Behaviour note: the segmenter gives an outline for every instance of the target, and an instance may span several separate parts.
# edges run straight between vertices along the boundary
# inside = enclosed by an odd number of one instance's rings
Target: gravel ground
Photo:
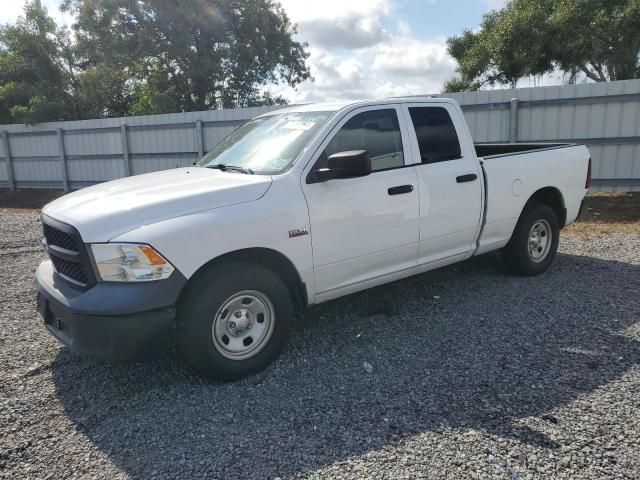
[[[33,272],[43,255],[39,249],[40,227],[34,211],[0,211],[0,478],[344,478],[640,479],[640,237],[622,233],[593,239],[564,238],[554,268],[541,277],[524,279],[505,275],[495,254],[355,295],[311,309],[296,324],[288,350],[275,365],[257,376],[232,384],[208,383],[191,373],[173,351],[163,360],[141,365],[112,365],[83,358],[66,350],[47,334],[35,311]]]

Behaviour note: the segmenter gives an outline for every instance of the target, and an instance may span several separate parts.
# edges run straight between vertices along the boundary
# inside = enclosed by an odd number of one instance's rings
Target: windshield
[[[243,168],[253,173],[274,174],[280,173],[289,167],[308,142],[334,112],[321,112],[315,111],[277,114],[257,118],[250,121],[236,130],[224,139],[199,161],[198,165],[203,167],[219,165],[224,165]]]

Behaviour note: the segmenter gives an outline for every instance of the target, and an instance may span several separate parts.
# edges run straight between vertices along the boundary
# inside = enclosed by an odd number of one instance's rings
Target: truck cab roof
[[[268,116],[277,113],[310,112],[315,111],[336,112],[351,107],[362,107],[380,105],[404,103],[412,103],[416,102],[423,103],[455,103],[454,99],[429,96],[407,96],[403,97],[392,97],[381,99],[366,99],[336,102],[311,103],[307,104],[292,105],[284,108],[268,112],[259,116]]]

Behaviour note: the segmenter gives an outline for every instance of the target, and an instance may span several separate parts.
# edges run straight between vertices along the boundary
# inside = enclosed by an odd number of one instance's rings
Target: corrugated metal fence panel
[[[563,87],[552,87],[518,92],[520,100],[578,99],[583,98],[585,103],[551,104],[521,108],[519,118],[519,141],[548,141],[561,140],[583,142],[588,144],[592,153],[594,178],[610,181],[617,180],[625,181],[639,178],[640,159],[638,157],[638,148],[640,133],[638,129],[638,120],[640,109],[640,95],[633,100],[624,95],[640,93],[640,81],[626,81],[603,84],[592,84]],[[605,97],[606,102],[594,102],[592,97]]]
[[[509,141],[510,114],[509,110],[506,106],[497,104],[507,104],[514,95],[509,90],[497,90],[495,91],[467,92],[447,95],[457,100],[461,105],[473,107],[465,110],[465,117],[470,129],[474,141],[480,143],[497,143]]]
[[[512,98],[518,98],[517,123],[517,140],[521,142],[574,142],[587,144],[592,154],[595,189],[625,191],[640,190],[640,79],[618,82],[530,88],[513,90],[463,93],[450,95],[462,105],[475,142],[508,142],[511,116],[508,104]]]
[[[148,157],[144,156],[138,157],[134,155],[132,157],[133,162],[132,165],[134,175],[137,174],[145,173],[179,167],[191,166],[198,158],[196,154],[192,153],[187,154],[182,154],[164,155],[160,157]]]
[[[193,124],[189,123],[183,124],[175,124],[164,127],[129,127],[129,137],[130,153],[134,155],[139,154],[156,154],[184,152],[197,152],[195,129]]]
[[[59,158],[55,156],[58,150],[56,131],[52,132],[22,133],[16,133],[10,136],[10,148],[13,161],[13,169],[16,183],[20,184],[24,182],[36,182],[45,186],[52,187],[59,185],[62,180],[62,175],[59,169]]]
[[[66,162],[67,181],[71,189],[126,176],[129,169],[132,174],[137,174],[189,165],[199,158],[199,152],[209,150],[230,132],[249,119],[278,107],[256,107],[243,109],[181,113],[80,121],[43,123],[35,126],[12,125],[0,126],[0,130],[8,133],[16,187],[61,187],[64,183],[64,158]],[[0,161],[0,186],[10,186],[6,158]],[[62,130],[62,151],[57,132],[58,128]],[[0,141],[0,153],[4,156],[4,145]],[[202,130],[198,134],[198,121]]]
[[[93,158],[91,159],[68,160],[69,182],[74,186],[80,186],[112,180],[126,176],[125,167],[122,158]]]
[[[65,182],[65,161],[68,185],[73,188],[134,174],[190,165],[197,159],[200,153],[210,150],[239,125],[255,116],[279,107],[257,107],[243,109],[194,112],[80,121],[46,123],[33,126],[15,125],[0,126],[8,135],[16,187],[62,187]],[[596,188],[623,191],[640,190],[640,79],[620,82],[459,93],[450,95],[462,105],[470,130],[476,142],[508,142],[514,138],[522,142],[574,141],[588,144],[593,157]],[[5,158],[0,160],[0,186],[10,186],[10,170]],[[512,120],[512,98],[518,98],[516,114]],[[0,157],[4,157],[4,145],[0,141]],[[58,136],[57,129],[62,131],[62,143]]]
[[[205,151],[209,151],[228,135],[237,127],[233,126],[217,126],[213,123],[209,123],[203,126],[203,135],[204,147]]]
[[[67,155],[73,157],[80,157],[100,155],[122,155],[122,144],[119,126],[115,128],[106,128],[98,130],[91,130],[87,131],[79,130],[67,130],[64,135],[65,149]]]
[[[24,160],[16,159],[13,166],[16,183],[36,182],[44,186],[53,188],[60,185],[63,178],[59,166],[59,161],[55,159],[51,160]]]
[[[7,166],[7,161],[3,142],[0,142],[0,186],[4,184],[8,181]]]

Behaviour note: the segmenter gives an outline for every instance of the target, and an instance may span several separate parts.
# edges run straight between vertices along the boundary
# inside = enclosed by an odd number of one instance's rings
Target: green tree
[[[296,30],[280,5],[269,0],[184,0],[177,2],[170,0],[143,1],[133,0],[66,0],[64,8],[75,13],[78,19],[73,28],[76,34],[78,62],[86,69],[103,65],[115,72],[123,72],[121,91],[133,90],[130,113],[156,113],[172,110],[186,111],[249,106],[275,102],[265,91],[268,85],[283,82],[293,86],[309,78],[306,46],[291,39]]]
[[[19,122],[32,123],[48,120],[61,120],[73,118],[76,113],[69,89],[72,74],[64,60],[70,47],[68,35],[56,25],[39,0],[34,0],[26,3],[24,16],[20,17],[15,24],[0,26],[0,122],[4,123]]]
[[[458,62],[458,76],[444,86],[446,91],[474,90],[487,85],[514,85],[520,79],[552,72],[557,69],[566,73],[570,82],[583,75],[596,82],[640,78],[640,0],[512,0],[503,9],[485,14],[480,30],[476,32],[468,31],[448,39],[448,51]]]
[[[296,30],[279,4],[271,0],[85,0],[62,0],[62,9],[74,13],[74,24],[71,30],[58,27],[39,0],[29,0],[23,14],[14,24],[0,26],[0,122],[34,122],[240,107],[284,103],[285,99],[268,94],[268,85],[284,83],[294,86],[309,78],[306,45],[292,40]]]

